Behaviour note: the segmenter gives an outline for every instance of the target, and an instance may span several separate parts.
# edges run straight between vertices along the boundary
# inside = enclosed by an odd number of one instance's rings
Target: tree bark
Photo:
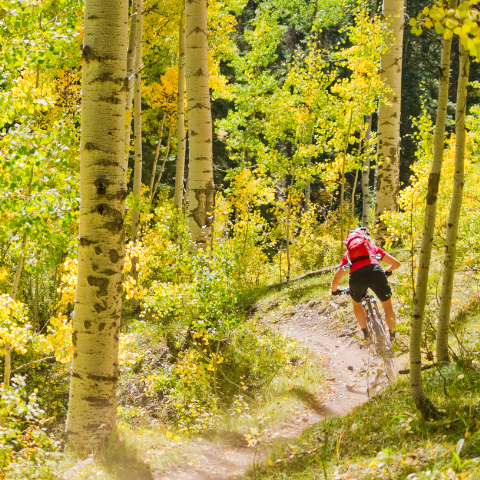
[[[186,135],[185,132],[185,113],[184,115],[185,104],[185,24],[184,26],[183,15],[180,20],[179,33],[179,53],[178,76],[177,107],[176,119],[177,135],[178,142],[175,184],[174,204],[175,208],[181,210],[183,205],[184,172],[185,166]]]
[[[136,42],[137,22],[138,18],[137,11],[137,5],[135,0],[132,1],[132,12],[130,24],[128,49],[127,50],[127,84],[126,115],[126,129],[125,136],[126,158],[126,168],[128,165],[129,154],[130,148],[131,122],[132,114],[132,106],[135,74],[136,52]]]
[[[80,191],[78,275],[73,326],[73,359],[66,433],[70,447],[82,450],[94,449],[104,443],[115,429],[116,391],[118,375],[118,347],[122,306],[123,278],[125,201],[127,193],[125,178],[125,122],[128,4],[128,0],[87,0],[85,7],[85,21],[82,75],[82,123],[80,147]]]
[[[440,77],[436,124],[435,124],[433,156],[431,171],[429,176],[425,210],[425,218],[418,263],[418,270],[413,305],[410,341],[410,389],[414,402],[424,418],[428,419],[438,415],[436,409],[424,392],[421,373],[421,346],[422,330],[427,293],[428,279],[436,217],[437,199],[441,169],[443,160],[445,126],[446,122],[450,68],[450,55],[452,39],[443,41],[441,54]],[[457,0],[449,0],[449,8],[456,8]]]
[[[136,13],[137,17],[135,47],[136,51],[135,56],[134,104],[134,145],[135,151],[134,176],[132,193],[135,200],[135,208],[132,209],[132,219],[131,238],[134,243],[138,242],[140,231],[141,199],[142,171],[142,104],[141,100],[142,92],[142,88],[141,84],[142,78],[142,52],[143,30],[143,0],[136,0]],[[132,259],[131,275],[137,286],[139,277],[138,268],[138,257],[134,256]],[[133,310],[138,309],[138,300],[132,296],[131,304]]]
[[[362,188],[362,226],[368,228],[369,224],[370,208],[370,182],[369,184],[370,176],[370,152],[371,148],[370,146],[372,119],[372,115],[368,115],[367,124],[368,125],[365,140],[365,144],[366,150],[365,155],[365,159],[363,167],[361,180]]]
[[[12,288],[10,293],[10,297],[15,301],[18,289],[24,262],[26,248],[28,240],[26,232],[23,236],[21,248],[20,253],[15,272]],[[11,347],[7,342],[4,347],[4,386],[6,387],[10,386],[11,372]],[[31,177],[30,182],[29,191],[31,187],[32,178]],[[32,175],[33,177],[33,170]]]
[[[161,180],[166,162],[168,157],[170,146],[171,130],[169,129],[167,142],[166,149],[163,162],[162,161],[162,166],[157,180],[155,184],[155,186],[152,192],[151,200],[152,202],[154,198],[159,185]]]
[[[152,194],[153,190],[156,171],[160,150],[161,145],[162,141],[164,125],[166,117],[166,113],[164,112],[160,129],[159,128],[159,133],[158,142],[155,154],[151,177],[150,182],[150,196],[153,198]]]
[[[138,207],[132,210],[132,231],[131,236],[133,241],[136,242],[138,238],[140,223],[140,202],[142,171],[142,125],[141,86],[142,50],[143,16],[143,0],[136,0],[137,19],[136,32],[136,53],[134,91],[134,133],[135,155],[134,171],[133,190],[133,195]]]
[[[436,347],[437,363],[449,363],[448,343],[451,303],[455,268],[458,227],[463,195],[464,179],[465,137],[465,121],[470,61],[469,54],[460,43],[460,59],[455,124],[456,135],[455,158],[455,167],[453,192],[446,232],[446,234],[442,289],[436,340]]]
[[[386,227],[379,217],[384,211],[396,211],[396,201],[399,191],[400,139],[401,91],[402,61],[404,17],[404,0],[384,0],[382,14],[385,20],[390,22],[390,29],[393,35],[393,42],[390,49],[381,57],[381,79],[393,90],[386,98],[391,105],[380,103],[378,117],[378,156],[376,186],[376,204],[375,221],[377,228],[376,236],[382,243],[386,235]]]
[[[345,180],[346,158],[349,141],[351,127],[353,115],[353,106],[351,109],[348,127],[346,134],[345,146],[343,154],[342,172],[341,183],[340,208],[340,233],[339,252],[340,257],[343,255],[344,245],[344,198]]]
[[[186,80],[189,134],[189,172],[188,185],[189,207],[189,226],[193,241],[206,248],[214,218],[215,191],[213,175],[212,152],[212,122],[208,76],[207,16],[207,0],[187,0],[185,6],[186,60]]]

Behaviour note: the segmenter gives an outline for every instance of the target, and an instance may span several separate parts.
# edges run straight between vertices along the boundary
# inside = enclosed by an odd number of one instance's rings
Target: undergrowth
[[[366,403],[345,416],[337,418],[331,417],[309,429],[295,442],[270,452],[269,459],[248,478],[269,480],[289,478],[316,479],[324,478],[333,480],[348,479],[447,479],[480,478],[480,365],[476,359],[480,346],[479,326],[480,320],[480,305],[477,301],[460,311],[453,325],[458,344],[455,349],[457,361],[441,369],[432,369],[424,372],[424,384],[427,394],[437,407],[441,415],[440,420],[427,422],[422,419],[415,407],[411,398],[407,378],[402,378]]]

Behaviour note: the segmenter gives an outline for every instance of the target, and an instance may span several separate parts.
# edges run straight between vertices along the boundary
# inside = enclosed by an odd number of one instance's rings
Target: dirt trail
[[[305,409],[275,431],[267,432],[267,438],[263,441],[267,446],[275,441],[284,442],[297,438],[304,429],[331,415],[339,416],[347,413],[357,406],[367,401],[370,395],[377,393],[387,381],[383,373],[378,377],[368,372],[377,372],[381,365],[358,340],[352,336],[356,328],[355,324],[347,325],[339,331],[337,326],[339,322],[335,311],[340,304],[330,301],[324,309],[312,308],[313,305],[302,305],[297,307],[294,314],[278,323],[273,327],[303,344],[314,353],[323,358],[327,372],[327,380],[330,387],[326,394],[320,398],[306,399]],[[241,442],[220,445],[202,440],[197,442],[197,450],[186,463],[173,468],[165,474],[151,473],[154,480],[231,480],[243,478],[244,472],[253,464],[255,455],[254,449],[249,448]]]

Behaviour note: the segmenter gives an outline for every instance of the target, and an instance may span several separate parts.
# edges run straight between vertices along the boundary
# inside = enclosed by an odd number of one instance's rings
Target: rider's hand
[[[387,277],[391,276],[393,272],[391,271],[387,271],[389,270],[385,271],[385,273],[386,277]]]

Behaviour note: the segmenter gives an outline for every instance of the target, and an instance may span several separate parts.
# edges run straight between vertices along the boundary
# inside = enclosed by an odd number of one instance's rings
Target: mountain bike
[[[386,370],[386,374],[390,381],[392,381],[397,377],[398,369],[392,349],[391,341],[386,331],[377,303],[375,296],[367,292],[367,294],[362,298],[361,302],[366,314],[366,323],[372,345],[378,357],[382,359]],[[349,294],[349,288],[341,289],[343,290],[337,289],[343,294]]]

